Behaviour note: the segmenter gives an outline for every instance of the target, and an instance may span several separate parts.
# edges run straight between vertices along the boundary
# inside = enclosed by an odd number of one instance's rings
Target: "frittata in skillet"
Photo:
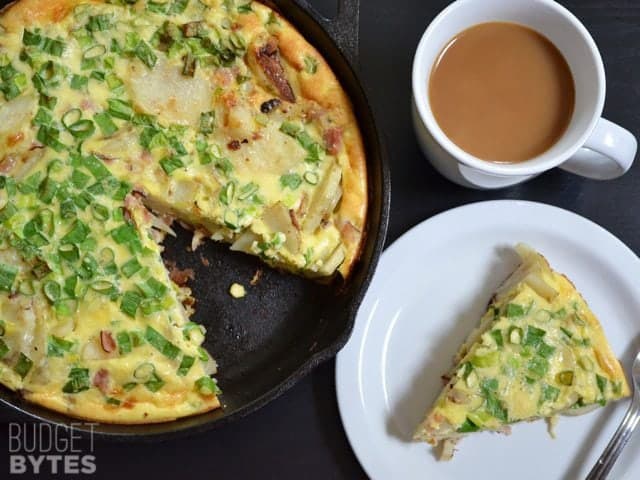
[[[415,433],[415,439],[442,446],[442,458],[451,459],[455,442],[469,433],[479,431],[505,432],[513,422],[553,417],[558,414],[580,414],[596,406],[628,396],[630,391],[623,371],[606,339],[600,324],[572,283],[564,276],[552,270],[544,257],[524,245],[517,245],[523,263],[498,290],[479,325],[458,352],[449,381]]]
[[[239,0],[118,0],[107,3],[78,0],[21,0],[2,11],[0,26],[0,382],[30,400],[73,416],[107,422],[130,423],[158,422],[203,412],[219,406],[214,363],[201,347],[205,328],[189,322],[191,300],[187,289],[172,282],[160,258],[162,234],[171,233],[170,223],[175,218],[195,229],[194,244],[206,237],[231,243],[233,249],[260,256],[266,263],[313,278],[347,277],[360,251],[366,212],[366,176],[362,141],[348,100],[326,62],[281,16],[258,2]]]

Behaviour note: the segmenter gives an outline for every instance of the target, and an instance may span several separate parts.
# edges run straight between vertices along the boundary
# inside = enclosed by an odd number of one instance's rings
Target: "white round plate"
[[[602,323],[609,340],[628,373],[640,336],[640,259],[618,239],[594,223],[567,211],[543,204],[520,201],[490,201],[460,207],[428,219],[405,234],[384,252],[370,288],[357,316],[353,336],[337,357],[336,378],[339,409],[350,443],[368,475],[375,480],[517,479],[583,479],[606,445],[625,412],[629,400],[617,402],[580,417],[561,417],[553,440],[544,421],[513,425],[511,436],[488,433],[474,434],[462,440],[452,461],[438,462],[430,445],[411,441],[411,434],[442,387],[441,375],[449,370],[454,353],[478,321],[495,289],[519,263],[511,246],[523,241],[545,255],[553,267],[572,279]],[[610,479],[640,479],[640,434],[634,435],[612,472]]]

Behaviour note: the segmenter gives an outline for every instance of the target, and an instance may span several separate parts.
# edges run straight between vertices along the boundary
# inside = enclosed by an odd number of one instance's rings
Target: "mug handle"
[[[592,133],[584,145],[570,158],[558,167],[563,170],[592,179],[607,180],[619,177],[626,173],[632,165],[637,151],[637,141],[632,133],[620,126],[601,117],[597,123]]]

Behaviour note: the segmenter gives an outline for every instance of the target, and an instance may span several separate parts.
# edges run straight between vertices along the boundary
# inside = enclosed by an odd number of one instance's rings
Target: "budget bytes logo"
[[[9,423],[9,474],[14,475],[28,474],[41,475],[45,478],[51,475],[60,474],[66,475],[79,474],[91,475],[96,472],[96,458],[94,454],[93,429],[96,423],[78,423],[68,426],[54,425],[43,423]],[[76,429],[77,427],[89,432],[88,438],[84,438]]]

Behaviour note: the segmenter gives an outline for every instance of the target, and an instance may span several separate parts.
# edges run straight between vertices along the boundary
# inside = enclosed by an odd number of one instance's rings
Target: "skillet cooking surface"
[[[205,241],[194,253],[190,252],[191,233],[176,226],[177,238],[167,237],[163,257],[176,263],[179,268],[192,268],[196,278],[188,283],[196,299],[194,321],[207,327],[205,346],[218,362],[219,372],[216,377],[223,392],[221,398],[224,408],[197,416],[161,424],[132,426],[102,424],[94,427],[92,432],[116,439],[157,439],[190,431],[206,430],[252,412],[285,391],[321,362],[333,357],[349,338],[356,313],[381,252],[387,227],[389,200],[389,179],[372,114],[358,80],[346,60],[328,35],[308,13],[292,0],[264,2],[276,6],[327,59],[353,102],[367,152],[369,196],[368,232],[361,257],[346,285],[339,281],[329,285],[323,285],[269,268],[254,257],[230,251],[228,245]],[[0,386],[0,401],[37,419],[68,425],[78,421],[23,401],[18,395]],[[337,33],[333,22],[332,33],[340,39],[348,54],[353,54],[354,32]],[[247,287],[247,297],[234,300],[229,294],[229,287],[235,281]],[[343,11],[358,4],[358,0],[342,0]],[[258,269],[263,273],[255,286],[249,283]],[[318,19],[329,27],[328,21]],[[348,27],[357,29],[357,23]]]

